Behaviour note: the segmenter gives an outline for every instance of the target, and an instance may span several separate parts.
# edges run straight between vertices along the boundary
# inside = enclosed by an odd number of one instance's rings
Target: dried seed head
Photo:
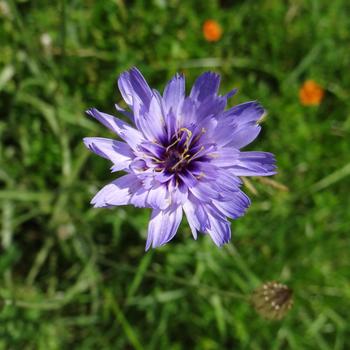
[[[252,295],[251,301],[256,311],[262,316],[267,319],[273,319],[277,320],[282,319],[291,308],[293,304],[293,291],[287,286],[280,283],[274,281],[270,281],[255,290]]]

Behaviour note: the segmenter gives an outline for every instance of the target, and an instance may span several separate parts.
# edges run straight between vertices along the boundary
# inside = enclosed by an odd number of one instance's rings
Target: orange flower
[[[314,81],[312,80],[306,80],[302,86],[299,91],[299,96],[301,104],[308,106],[312,105],[315,106],[320,104],[324,96],[324,92],[323,88]]]
[[[209,19],[205,21],[203,25],[203,34],[205,39],[210,42],[214,42],[219,40],[221,38],[222,34],[222,29],[218,22],[217,22],[214,20]]]

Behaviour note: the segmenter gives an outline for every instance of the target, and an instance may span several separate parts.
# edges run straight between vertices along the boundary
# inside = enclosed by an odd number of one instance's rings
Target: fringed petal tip
[[[238,90],[238,88],[235,88],[233,89],[225,95],[225,98],[228,99],[232,98],[233,96],[237,94]]]
[[[85,112],[88,116],[93,117],[94,117],[94,110],[96,110],[96,108],[90,107],[92,108],[88,108]]]
[[[97,200],[94,196],[93,198],[90,202],[90,203],[93,207],[94,208],[101,208],[109,206],[103,201],[101,201]]]
[[[147,251],[150,247],[155,248],[164,245],[170,241],[175,235],[181,222],[183,214],[182,211],[182,207],[178,207],[165,210],[153,209],[152,215],[149,223],[147,241],[145,250]]]
[[[89,149],[90,149],[91,142],[91,138],[89,137],[85,137],[84,139],[83,137],[83,142],[85,146]]]

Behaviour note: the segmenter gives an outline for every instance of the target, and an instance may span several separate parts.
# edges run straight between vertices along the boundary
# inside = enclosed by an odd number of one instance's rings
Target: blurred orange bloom
[[[209,19],[205,21],[203,25],[203,34],[205,39],[210,42],[214,42],[217,41],[221,38],[222,34],[222,29],[218,22],[214,21],[216,20]]]
[[[314,81],[312,80],[306,80],[302,86],[299,91],[299,96],[301,104],[306,105],[304,106],[313,105],[319,105],[321,102],[324,96],[324,92],[323,88]]]

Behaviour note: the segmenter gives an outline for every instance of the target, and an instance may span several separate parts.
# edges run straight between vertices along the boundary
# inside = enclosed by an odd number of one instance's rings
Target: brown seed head
[[[293,304],[293,292],[288,286],[274,281],[270,281],[258,288],[253,292],[251,300],[254,307],[257,312],[262,316],[267,319],[273,319],[277,320],[282,319],[291,308]]]

